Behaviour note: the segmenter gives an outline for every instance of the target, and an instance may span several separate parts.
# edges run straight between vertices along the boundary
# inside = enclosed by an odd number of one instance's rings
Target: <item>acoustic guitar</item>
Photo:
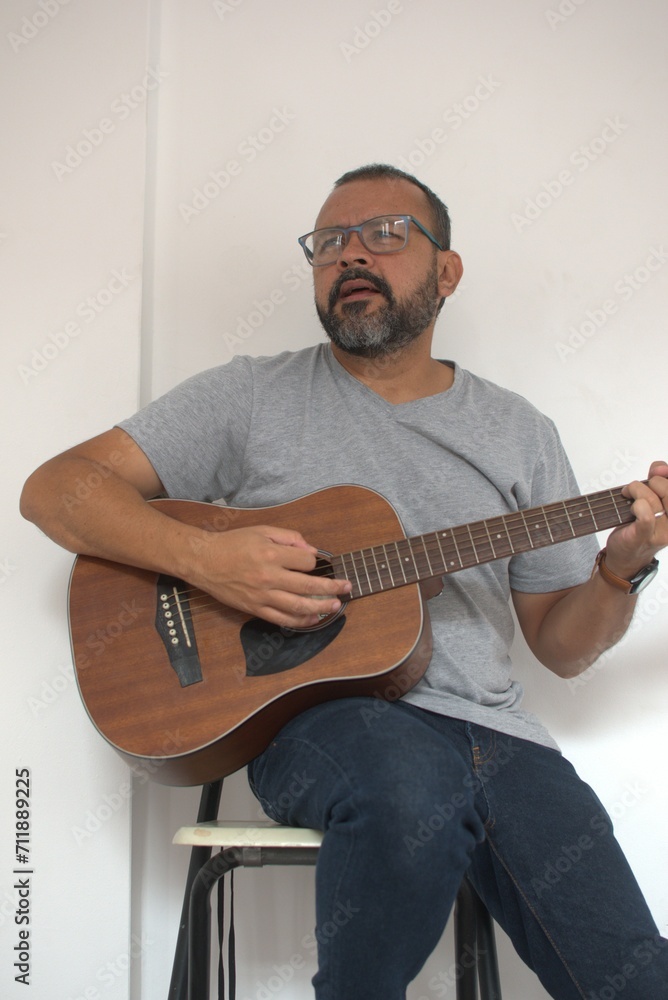
[[[634,518],[620,487],[407,539],[394,507],[377,492],[360,486],[342,485],[321,490],[276,507],[241,509],[185,500],[149,501],[170,518],[214,532],[264,524],[297,529],[320,550],[314,574],[351,580],[352,592],[339,611],[307,630],[286,630],[224,605],[179,579],[87,556],[76,557],[69,586],[69,621],[75,671],[81,697],[93,724],[113,748],[138,772],[166,785],[202,784],[234,772],[262,751],[284,724],[302,710],[330,699],[363,694],[394,701],[417,683],[431,657],[431,634],[423,590],[430,584],[437,593],[445,576],[494,560],[628,523]]]

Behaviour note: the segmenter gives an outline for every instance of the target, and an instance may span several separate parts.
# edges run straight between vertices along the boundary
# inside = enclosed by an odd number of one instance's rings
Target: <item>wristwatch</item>
[[[620,577],[609,570],[605,561],[606,551],[604,547],[597,556],[594,568],[594,572],[598,569],[601,575],[608,583],[630,595],[638,594],[650,583],[657,573],[659,565],[658,560],[654,557],[649,564],[637,571],[635,575],[630,580]]]

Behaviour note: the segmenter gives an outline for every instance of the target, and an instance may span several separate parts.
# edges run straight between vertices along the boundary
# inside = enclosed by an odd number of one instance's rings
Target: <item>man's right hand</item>
[[[272,525],[233,529],[220,533],[204,531],[192,539],[192,565],[184,568],[184,576],[192,583],[226,604],[285,628],[308,627],[317,624],[321,615],[335,613],[341,605],[338,595],[349,594],[352,585],[347,581],[308,575],[316,566],[317,550],[295,531]]]

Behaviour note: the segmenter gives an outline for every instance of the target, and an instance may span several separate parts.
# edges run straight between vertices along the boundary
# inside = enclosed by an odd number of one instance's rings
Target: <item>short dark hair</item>
[[[417,186],[426,196],[434,217],[434,235],[444,249],[450,249],[451,231],[451,222],[447,207],[437,195],[425,184],[412,175],[400,169],[387,164],[374,163],[354,169],[345,173],[335,181],[334,188],[338,187],[350,182],[359,180],[394,179],[403,179]]]

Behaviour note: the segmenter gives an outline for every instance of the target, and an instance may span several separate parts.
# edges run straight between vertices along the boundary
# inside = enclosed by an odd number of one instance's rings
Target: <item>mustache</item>
[[[380,277],[362,268],[352,268],[342,273],[331,288],[328,298],[328,306],[331,311],[338,300],[342,286],[346,282],[352,280],[363,280],[367,282],[378,291],[385,296],[391,305],[395,299],[388,283]]]

